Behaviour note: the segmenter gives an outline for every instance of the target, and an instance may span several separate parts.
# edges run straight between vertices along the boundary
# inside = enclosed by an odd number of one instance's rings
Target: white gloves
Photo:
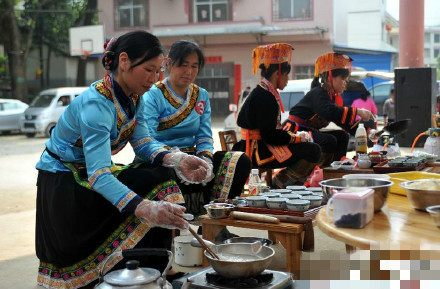
[[[143,223],[147,224],[151,227],[160,227],[170,229],[188,229],[189,223],[184,219],[184,215],[185,207],[174,204],[164,201],[158,201],[144,200],[136,207],[135,214],[141,221]]]
[[[209,174],[212,174],[212,169],[207,162],[198,157],[184,153],[178,150],[173,148],[170,153],[165,155],[163,161],[163,166],[168,167],[174,168],[177,176],[181,179],[184,184],[201,183],[205,181],[209,178]]]
[[[381,135],[376,135],[379,131],[375,129],[371,129],[368,134],[368,138],[372,141],[374,142],[378,140],[380,136]]]
[[[215,176],[213,169],[213,167],[212,160],[210,158],[203,156],[200,158],[205,161],[208,164],[209,168],[206,178],[202,181],[202,185],[204,186],[212,180]]]
[[[375,120],[374,115],[368,110],[361,108],[359,109],[357,109],[357,115],[361,117],[362,121],[367,121],[371,119]]]
[[[311,142],[313,141],[311,136],[310,136],[309,132],[305,131],[299,131],[295,133],[296,135],[300,137],[302,143],[303,142]]]

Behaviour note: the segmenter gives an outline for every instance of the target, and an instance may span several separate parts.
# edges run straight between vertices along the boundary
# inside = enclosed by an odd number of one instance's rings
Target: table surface
[[[440,250],[440,229],[435,226],[434,222],[429,213],[413,209],[406,196],[390,194],[388,198],[387,202],[382,211],[374,214],[373,220],[361,229],[339,228],[334,225],[331,219],[327,217],[326,211],[326,207],[322,208],[317,215],[316,220],[319,228],[329,236],[341,241],[350,246],[356,247],[360,249],[401,250]]]

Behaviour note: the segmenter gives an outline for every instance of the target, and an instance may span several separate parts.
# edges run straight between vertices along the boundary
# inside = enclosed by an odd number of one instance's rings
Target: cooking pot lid
[[[139,268],[139,261],[135,260],[130,260],[126,262],[126,268],[124,269],[114,271],[109,273],[104,276],[104,282],[112,285],[123,286],[131,286],[150,283],[156,280],[160,277],[160,273],[158,270],[150,268]]]

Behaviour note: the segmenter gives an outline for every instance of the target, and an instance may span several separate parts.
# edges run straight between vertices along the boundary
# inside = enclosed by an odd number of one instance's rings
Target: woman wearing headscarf
[[[252,91],[242,106],[237,119],[237,123],[242,129],[242,140],[235,145],[234,149],[246,152],[255,167],[272,168],[284,168],[273,178],[273,186],[280,188],[284,188],[289,185],[303,184],[319,160],[320,154],[320,146],[312,142],[309,134],[303,131],[293,132],[283,130],[281,124],[281,114],[284,110],[278,90],[282,90],[287,84],[291,67],[290,63],[293,47],[285,43],[276,43],[257,47],[253,51],[253,74],[261,69],[261,81]]]
[[[191,41],[181,40],[172,44],[168,56],[165,61],[169,76],[163,80],[156,83],[143,97],[144,101],[143,112],[147,120],[151,136],[168,147],[177,149],[199,157],[210,166],[210,177],[198,185],[179,183],[185,199],[185,203],[188,211],[197,215],[203,212],[203,205],[214,199],[232,199],[241,194],[244,185],[249,175],[251,165],[248,157],[242,152],[222,151],[214,152],[211,124],[211,106],[208,92],[194,83],[197,76],[204,65],[204,59],[203,52],[197,44]]]
[[[372,113],[365,109],[358,109],[354,107],[343,106],[343,101],[340,94],[344,91],[350,74],[352,59],[345,55],[337,53],[327,53],[317,58],[315,65],[315,76],[311,84],[311,90],[290,110],[288,119],[283,124],[284,129],[293,132],[300,130],[310,131],[314,142],[320,145],[322,151],[322,155],[319,166],[327,166],[335,160],[339,160],[346,155],[349,138],[349,134],[346,132],[351,130],[356,121],[356,116],[359,116],[362,120],[367,121],[373,117]],[[327,126],[331,121],[338,125],[344,130],[329,130],[321,131],[321,129]]]
[[[207,177],[208,166],[199,159],[181,152],[170,152],[166,147],[150,137],[145,119],[138,112],[141,95],[150,89],[156,80],[163,60],[163,48],[156,37],[144,31],[134,31],[111,40],[106,46],[103,64],[108,72],[104,78],[95,82],[66,108],[46,144],[46,148],[36,166],[39,171],[37,185],[36,236],[36,254],[40,261],[38,273],[38,284],[48,288],[92,288],[97,281],[99,270],[108,270],[115,266],[122,258],[116,258],[103,269],[104,264],[111,255],[130,248],[171,248],[171,228],[185,229],[189,225],[183,218],[185,207],[177,205],[184,201],[176,181],[176,174],[185,181],[199,183]],[[136,155],[149,162],[134,166],[115,165],[110,157],[119,152],[129,141]],[[142,266],[163,270],[168,262],[166,258],[148,258]]]

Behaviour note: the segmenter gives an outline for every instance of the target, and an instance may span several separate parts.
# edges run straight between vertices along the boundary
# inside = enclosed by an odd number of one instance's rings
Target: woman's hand
[[[183,183],[187,184],[196,183],[201,183],[208,178],[212,171],[209,165],[203,160],[195,156],[186,154],[182,152],[177,149],[173,149],[171,153],[165,155],[163,161],[163,165],[167,167],[172,167],[175,171],[177,176],[181,179]]]
[[[361,108],[359,109],[357,109],[357,115],[361,117],[362,121],[367,121],[371,119],[373,119],[374,122],[375,120],[374,115],[368,110]]]
[[[185,207],[174,204],[164,201],[158,201],[144,200],[136,207],[135,214],[141,221],[143,223],[147,224],[151,227],[160,227],[170,229],[179,229],[183,230],[189,228],[189,223],[183,218],[185,209]]]
[[[310,136],[309,132],[305,131],[299,131],[295,133],[296,135],[300,137],[302,143],[303,142],[311,142],[313,141],[311,136]]]

